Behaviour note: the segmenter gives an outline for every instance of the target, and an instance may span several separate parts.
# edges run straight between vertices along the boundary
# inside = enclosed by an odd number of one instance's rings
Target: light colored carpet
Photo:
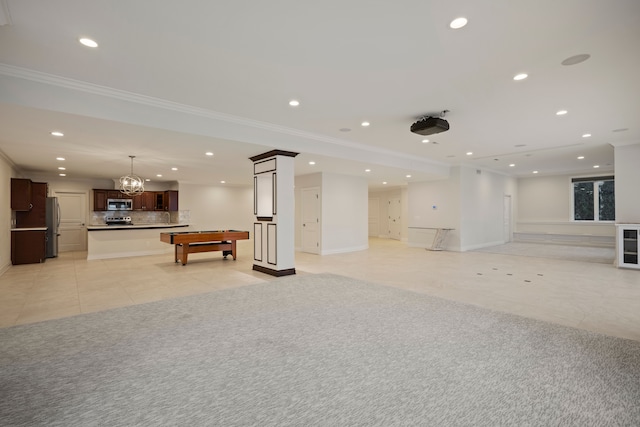
[[[604,336],[334,275],[321,274],[281,278],[266,283],[0,330],[0,426],[407,426],[545,426],[550,425],[577,426],[640,425],[640,342]]]
[[[578,246],[553,244],[546,244],[523,242],[511,242],[502,245],[498,245],[474,250],[474,251],[509,255],[524,256],[565,260],[598,263],[613,264],[615,257],[615,248]]]

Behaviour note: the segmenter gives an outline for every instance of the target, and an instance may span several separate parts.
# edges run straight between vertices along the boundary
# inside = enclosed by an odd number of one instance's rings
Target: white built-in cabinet
[[[640,266],[638,257],[640,245],[639,243],[640,231],[640,224],[617,224],[617,242],[618,254],[617,252],[618,267],[640,269]]]

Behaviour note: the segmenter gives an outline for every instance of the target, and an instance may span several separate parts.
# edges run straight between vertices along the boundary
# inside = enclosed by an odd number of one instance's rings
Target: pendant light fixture
[[[125,194],[131,196],[135,196],[144,193],[144,180],[138,176],[133,173],[133,160],[136,156],[129,156],[131,159],[131,174],[120,177],[120,191]]]

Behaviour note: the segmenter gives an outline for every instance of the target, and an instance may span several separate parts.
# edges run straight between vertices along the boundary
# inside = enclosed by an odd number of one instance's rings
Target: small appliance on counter
[[[109,217],[105,218],[105,223],[108,225],[130,225],[132,224],[132,220],[130,216],[120,216],[118,217]]]

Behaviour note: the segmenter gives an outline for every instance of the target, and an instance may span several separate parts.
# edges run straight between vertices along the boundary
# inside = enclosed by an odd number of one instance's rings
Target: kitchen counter
[[[90,231],[115,230],[121,230],[144,229],[164,229],[169,228],[188,227],[190,224],[166,223],[133,223],[135,224],[123,225],[107,225],[103,224],[97,225],[91,225],[87,226],[87,230]]]
[[[87,226],[87,260],[118,258],[127,258],[139,256],[166,254],[173,254],[173,248],[160,241],[160,232],[182,231],[188,229],[189,224],[156,224],[112,225],[95,225]]]
[[[11,231],[47,231],[48,228],[46,227],[33,227],[29,228],[11,228]]]

